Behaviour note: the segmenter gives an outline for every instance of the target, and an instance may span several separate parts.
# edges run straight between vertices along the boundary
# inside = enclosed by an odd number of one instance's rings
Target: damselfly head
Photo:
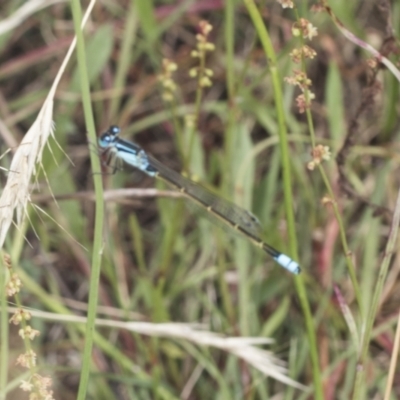
[[[117,137],[118,136],[120,132],[120,128],[115,125],[111,125],[106,132],[101,135],[98,141],[100,147],[104,149],[107,148],[115,142]]]

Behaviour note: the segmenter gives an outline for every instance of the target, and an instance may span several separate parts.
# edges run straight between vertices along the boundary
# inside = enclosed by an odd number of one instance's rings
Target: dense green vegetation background
[[[363,49],[366,42],[397,65],[400,3],[365,1],[336,1],[320,13],[310,11],[313,2],[297,1],[294,9],[284,8],[276,1],[121,1],[96,3],[81,39],[55,93],[53,115],[55,129],[31,186],[31,203],[25,212],[25,222],[9,229],[3,251],[11,256],[11,269],[3,269],[2,288],[15,271],[22,281],[22,292],[6,299],[2,289],[0,398],[14,399],[29,398],[17,386],[30,375],[14,363],[30,346],[17,335],[20,328],[8,323],[14,303],[33,311],[30,324],[41,333],[30,345],[37,355],[38,373],[51,377],[54,399],[86,398],[105,399],[269,399],[279,395],[286,399],[394,399],[400,396],[395,333],[399,310],[399,266],[396,216],[399,179],[399,83],[395,75]],[[0,143],[2,158],[1,183],[4,187],[13,153],[37,117],[80,23],[79,0],[59,3],[38,10],[0,35]],[[123,137],[134,141],[167,165],[192,177],[214,192],[253,212],[262,223],[264,240],[299,261],[303,273],[297,277],[286,272],[252,244],[211,223],[198,211],[185,206],[180,194],[126,166],[112,176],[104,165],[91,164],[99,155],[92,134],[99,135],[112,124],[120,125]],[[302,68],[307,74],[314,97],[307,113],[300,113],[295,100],[301,91],[283,80]],[[197,46],[200,21],[207,21],[213,28],[206,39],[216,47],[207,53],[202,66],[192,52]],[[289,52],[306,44],[317,52],[314,58],[295,65]],[[312,40],[291,34],[303,17],[319,32]],[[211,85],[202,86],[190,70],[203,67],[212,70]],[[24,2],[5,0],[0,11],[4,23]],[[178,66],[170,73],[177,90],[165,85],[165,58]],[[250,346],[239,338],[274,338],[274,343]],[[331,157],[319,164],[316,145],[329,146]],[[90,298],[89,315],[99,317],[95,333],[84,324]],[[255,348],[267,349],[286,362],[287,372],[268,352],[251,353]],[[345,34],[350,32],[360,39],[351,41]],[[393,386],[388,372],[394,373]]]

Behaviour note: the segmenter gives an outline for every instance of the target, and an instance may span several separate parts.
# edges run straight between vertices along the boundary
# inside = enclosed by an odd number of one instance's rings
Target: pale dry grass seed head
[[[288,372],[281,360],[273,356],[271,352],[259,348],[255,345],[271,343],[272,340],[268,338],[252,337],[229,337],[221,335],[217,333],[200,329],[200,326],[195,324],[171,323],[159,323],[157,324],[145,322],[120,322],[112,321],[113,325],[139,333],[146,334],[150,336],[164,337],[187,340],[198,345],[217,348],[243,360],[265,375],[273,378],[285,384],[305,391],[307,387],[299,383],[288,377]]]
[[[44,147],[50,134],[53,134],[53,123],[52,119],[53,105],[53,101],[47,98],[37,118],[23,139],[16,152],[11,163],[10,170],[6,185],[0,199],[0,247],[2,247],[7,233],[12,222],[14,211],[16,211],[17,219],[17,224],[21,224],[22,220],[27,204],[30,199],[29,184],[33,175],[37,173],[36,163],[40,163]]]
[[[124,321],[96,318],[96,326],[111,327],[115,329],[126,330],[148,336],[188,341],[199,346],[215,348],[241,359],[266,376],[271,377],[289,386],[303,390],[307,390],[307,387],[288,377],[288,372],[284,362],[275,356],[269,351],[262,349],[256,346],[270,344],[275,340],[264,337],[231,337],[212,332],[204,329],[203,325],[191,323],[160,323]],[[87,319],[85,317],[74,315],[59,314],[31,309],[29,311],[32,316],[46,320],[62,322],[86,323]],[[16,308],[10,307],[9,311],[14,312]]]
[[[32,176],[36,174],[36,164],[41,162],[44,147],[50,135],[53,135],[54,129],[52,117],[53,113],[53,101],[56,89],[65,70],[67,64],[76,46],[76,36],[71,44],[56,76],[38,116],[19,146],[14,156],[9,170],[9,174],[6,185],[0,198],[0,248],[2,248],[7,233],[13,220],[14,210],[16,211],[17,217],[17,224],[21,223],[27,204],[30,199],[29,186]],[[97,0],[91,0],[83,18],[81,26],[83,28]],[[33,8],[37,11],[38,8]]]

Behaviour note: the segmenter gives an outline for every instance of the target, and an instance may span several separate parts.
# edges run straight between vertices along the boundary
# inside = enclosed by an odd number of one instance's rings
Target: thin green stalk
[[[332,200],[332,204],[335,216],[339,226],[342,245],[346,259],[346,262],[351,279],[354,289],[361,316],[361,320],[363,320],[363,309],[360,291],[355,271],[354,262],[353,264],[352,254],[348,245],[343,220],[337,205],[336,199],[328,178],[323,167],[319,163],[319,171],[323,179],[325,186],[328,191],[329,195]],[[313,121],[310,109],[307,107],[306,112],[307,120],[311,142],[314,149],[316,146],[316,139]],[[310,105],[311,100],[307,89],[304,92],[306,98],[306,102]],[[305,66],[303,61],[302,66],[305,72]]]
[[[394,344],[392,353],[391,358],[389,372],[386,384],[385,391],[384,400],[390,400],[392,388],[393,388],[394,379],[397,368],[397,362],[399,353],[400,335],[400,312],[398,315],[396,331],[394,340]]]
[[[290,246],[290,255],[298,260],[297,253],[297,241],[295,232],[294,215],[292,205],[293,199],[291,187],[291,181],[290,162],[285,119],[283,104],[283,97],[281,87],[281,79],[278,72],[276,56],[271,41],[260,14],[253,0],[243,0],[246,6],[254,24],[268,60],[274,91],[275,103],[278,119],[280,143],[280,147],[282,159],[284,194],[284,198],[288,229]],[[305,318],[310,348],[311,359],[313,366],[313,379],[316,399],[323,400],[322,382],[317,349],[317,342],[314,324],[310,308],[307,297],[302,275],[298,275],[295,279],[296,288]]]
[[[9,368],[5,367],[9,365],[8,355],[9,353],[9,326],[7,308],[7,303],[6,292],[4,289],[6,284],[7,272],[5,264],[3,261],[4,252],[0,252],[0,258],[1,256],[0,265],[0,325],[0,400],[4,400],[6,397],[6,390],[8,374],[8,369]]]
[[[311,141],[311,142],[313,149],[316,145],[316,142],[314,125],[311,113],[311,111],[308,107],[306,110],[307,123],[309,128],[309,133]],[[310,104],[311,100],[309,96],[309,92],[310,91],[306,90],[305,91],[306,100],[307,104]],[[302,68],[304,68],[303,70],[305,71],[305,67]]]
[[[121,92],[125,85],[125,78],[130,65],[133,44],[136,36],[135,34],[137,27],[137,11],[133,0],[131,2],[127,17],[125,26],[119,60],[118,58],[116,75],[114,83],[114,89]],[[110,120],[114,120],[120,101],[120,97],[113,97],[111,100],[109,115]]]
[[[232,303],[232,299],[230,295],[228,284],[226,279],[226,275],[227,269],[225,256],[221,239],[219,234],[217,237],[217,256],[218,280],[221,293],[222,303],[228,320],[231,327],[236,326],[235,310]]]
[[[199,51],[199,57],[200,63],[198,75],[198,81],[196,93],[195,106],[195,113],[194,113],[196,120],[196,122],[199,121],[200,113],[200,109],[203,90],[203,88],[201,84],[201,80],[204,74],[205,66],[205,58],[206,54]]]
[[[359,367],[357,371],[354,388],[353,396],[353,400],[359,400],[361,391],[364,386],[365,370],[369,346],[371,339],[373,326],[379,306],[384,284],[386,279],[391,259],[395,250],[396,243],[400,220],[400,190],[399,190],[396,202],[396,207],[391,226],[391,228],[383,260],[380,268],[375,291],[373,297],[371,307],[368,313],[364,334],[362,338],[362,342],[359,361]]]
[[[200,110],[202,90],[204,90],[198,85],[196,92],[195,110],[194,115],[194,120],[192,124],[190,125],[189,129],[189,133],[188,148],[187,155],[184,159],[184,169],[187,173],[189,170],[189,165],[193,150],[195,134],[195,132],[198,126],[198,122],[200,117]]]
[[[154,0],[148,0],[146,1],[134,1],[134,3],[140,24],[141,30],[144,36],[145,40],[144,39],[145,49],[146,53],[155,67],[159,65],[159,59],[158,55],[161,50],[155,51],[158,44],[156,40],[159,34],[160,34],[159,25],[156,19],[155,12]]]
[[[322,177],[329,194],[329,195],[332,200],[332,205],[335,216],[338,223],[343,250],[346,258],[346,262],[348,269],[355,293],[360,312],[361,318],[363,321],[363,308],[361,294],[358,283],[355,271],[354,262],[353,264],[352,254],[348,245],[345,230],[344,225],[334,194],[327,177],[324,169],[322,165],[318,165],[320,173]]]
[[[174,129],[175,136],[179,154],[185,169],[186,169],[185,153],[184,138],[183,134],[182,127],[179,121],[178,114],[177,105],[175,101],[168,103],[168,107],[171,114],[171,118]]]
[[[226,83],[227,81],[228,99],[229,103],[233,102],[235,87],[234,62],[234,53],[235,23],[234,14],[235,10],[234,6],[235,0],[227,0],[225,7],[225,37],[226,59]]]
[[[226,189],[230,189],[231,183],[231,163],[233,151],[234,134],[233,130],[235,125],[236,117],[236,105],[234,99],[235,92],[234,81],[234,38],[235,34],[234,27],[234,0],[227,0],[225,7],[225,36],[226,58],[226,80],[228,92],[228,116],[227,125],[225,129],[224,142],[224,148],[225,152],[224,157],[225,162],[223,175],[224,177],[224,184]]]
[[[102,178],[100,174],[93,174],[96,202],[94,234],[91,275],[90,280],[89,302],[85,338],[85,342],[78,396],[79,400],[85,399],[89,383],[89,378],[91,363],[91,356],[95,331],[95,322],[97,307],[102,250],[101,252],[104,211]],[[85,120],[89,138],[92,143],[96,142],[95,126],[94,122],[90,96],[90,88],[89,84],[84,40],[81,28],[82,14],[81,6],[79,0],[72,0],[71,5],[74,22],[75,31],[77,38],[77,56],[80,76],[80,80]],[[101,171],[99,157],[94,152],[90,152],[92,171]]]
[[[200,119],[201,104],[203,92],[204,89],[201,83],[201,81],[205,73],[206,52],[198,51],[200,64],[198,69],[197,82],[196,96],[195,103],[194,120],[191,126],[190,125],[187,157],[185,159],[185,170],[189,172],[189,165],[191,158],[192,153],[194,144],[195,132],[198,127],[198,123]]]

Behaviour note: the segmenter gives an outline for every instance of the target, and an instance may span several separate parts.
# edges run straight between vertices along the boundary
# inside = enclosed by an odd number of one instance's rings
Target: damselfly
[[[174,187],[198,205],[228,226],[239,232],[260,248],[270,255],[277,263],[287,270],[295,274],[299,274],[301,270],[298,263],[286,255],[278,251],[263,241],[260,237],[260,228],[258,220],[253,214],[234,204],[212,193],[200,185],[169,168],[147,153],[138,144],[119,138],[120,128],[117,126],[111,126],[99,139],[98,143],[103,152],[109,154],[109,162],[112,157],[121,159],[130,165],[153,177],[159,178],[163,180]]]

